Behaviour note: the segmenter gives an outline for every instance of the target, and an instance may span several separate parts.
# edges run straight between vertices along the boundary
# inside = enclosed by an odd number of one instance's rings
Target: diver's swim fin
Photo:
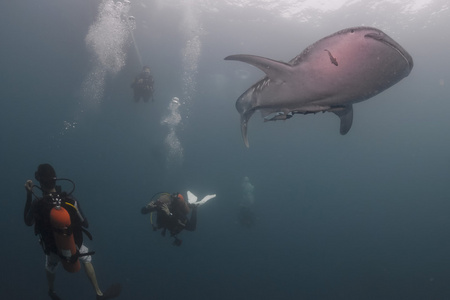
[[[198,198],[192,193],[189,191],[187,191],[188,200],[189,204],[192,204],[196,202]]]
[[[198,201],[196,200],[198,199],[197,196],[196,196],[189,191],[187,192],[188,200],[189,204],[192,204],[198,206],[202,205],[211,199],[215,198],[216,196],[216,194],[210,195],[205,196],[202,200]]]
[[[211,199],[215,198],[216,196],[216,194],[212,194],[214,195],[208,195],[206,196],[201,200],[195,203],[198,205],[202,205]]]
[[[50,290],[49,289],[48,294],[52,300],[61,300],[61,298],[54,292],[56,291]]]
[[[121,284],[117,283],[116,283],[112,285],[102,294],[104,295],[101,296],[97,295],[97,300],[104,300],[111,299],[115,298],[120,295],[122,287]]]

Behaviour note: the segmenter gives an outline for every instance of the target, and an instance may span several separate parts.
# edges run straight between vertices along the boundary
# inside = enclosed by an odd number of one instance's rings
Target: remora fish
[[[302,53],[287,63],[252,55],[230,55],[224,60],[234,60],[248,63],[262,70],[267,75],[263,79],[256,83],[237,99],[236,108],[241,116],[241,130],[245,144],[248,148],[247,128],[249,119],[256,110],[260,110],[265,121],[284,120],[289,118],[296,114],[304,114],[330,111],[340,117],[340,134],[345,135],[352,127],[353,113],[352,104],[366,100],[385,90],[398,82],[409,74],[413,67],[413,60],[403,47],[379,29],[368,27],[346,28],[320,40],[306,48]]]

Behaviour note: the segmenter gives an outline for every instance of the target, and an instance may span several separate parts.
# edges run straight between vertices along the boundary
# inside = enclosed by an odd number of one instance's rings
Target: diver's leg
[[[96,299],[99,300],[105,300],[115,298],[120,295],[122,289],[121,285],[117,283],[112,285],[103,293],[101,291],[98,286],[98,285],[95,273],[94,268],[91,262],[84,262],[85,269],[88,276],[95,290],[97,295]]]
[[[196,230],[197,218],[197,207],[198,206],[195,205],[191,206],[192,213],[191,211],[191,217],[187,223],[185,229],[189,231],[193,231]]]
[[[102,294],[103,296],[102,292],[99,287],[98,284],[94,268],[91,262],[92,258],[89,254],[85,256],[81,256],[79,259],[83,264],[85,268],[84,268],[87,275],[97,295],[101,296]],[[79,250],[80,254],[85,254],[89,251],[87,247],[83,244],[82,244]]]
[[[48,285],[49,290],[54,290],[54,285],[55,277],[56,277],[55,273],[49,272],[51,271],[46,270],[46,274]]]
[[[96,294],[100,296],[103,295],[98,285],[94,268],[91,262],[84,262],[85,271],[91,283],[95,290]]]
[[[81,256],[80,261],[84,263],[86,273],[91,283],[94,288],[97,295],[96,300],[105,300],[115,298],[120,295],[121,291],[121,285],[117,283],[112,285],[103,293],[99,288],[94,268],[91,262],[92,259],[90,255],[85,256]],[[81,254],[89,252],[88,249],[83,244],[79,250]]]
[[[152,96],[152,94],[150,90],[146,91],[144,94],[143,92],[143,96],[144,102],[149,102],[149,101]]]
[[[48,286],[48,294],[52,300],[60,300],[60,299],[57,295],[54,290],[54,283],[56,276],[55,272],[56,268],[57,267],[59,262],[59,258],[56,254],[52,253],[48,254],[50,255],[46,255],[46,263],[45,265],[46,275]]]

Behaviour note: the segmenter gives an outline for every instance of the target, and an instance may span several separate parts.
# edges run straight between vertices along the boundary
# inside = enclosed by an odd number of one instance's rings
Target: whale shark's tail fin
[[[198,201],[196,200],[199,198],[189,191],[187,192],[188,200],[189,204],[199,206],[204,204],[211,199],[215,198],[216,196],[216,194],[210,195],[205,196],[202,200]]]

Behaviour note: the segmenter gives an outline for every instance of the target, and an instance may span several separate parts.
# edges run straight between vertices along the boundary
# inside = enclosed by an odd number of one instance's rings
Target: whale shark
[[[266,76],[254,84],[236,100],[236,108],[241,117],[241,131],[245,145],[249,147],[247,133],[248,121],[255,111],[259,110],[265,121],[287,120],[295,114],[306,114],[322,112],[332,112],[340,118],[340,132],[343,136],[350,130],[353,120],[353,104],[369,99],[392,86],[409,75],[413,67],[413,60],[409,53],[395,41],[381,30],[371,27],[353,27],[341,30],[317,41],[287,63],[255,55],[241,54],[227,56],[225,60],[241,61],[252,65],[263,71]]]

